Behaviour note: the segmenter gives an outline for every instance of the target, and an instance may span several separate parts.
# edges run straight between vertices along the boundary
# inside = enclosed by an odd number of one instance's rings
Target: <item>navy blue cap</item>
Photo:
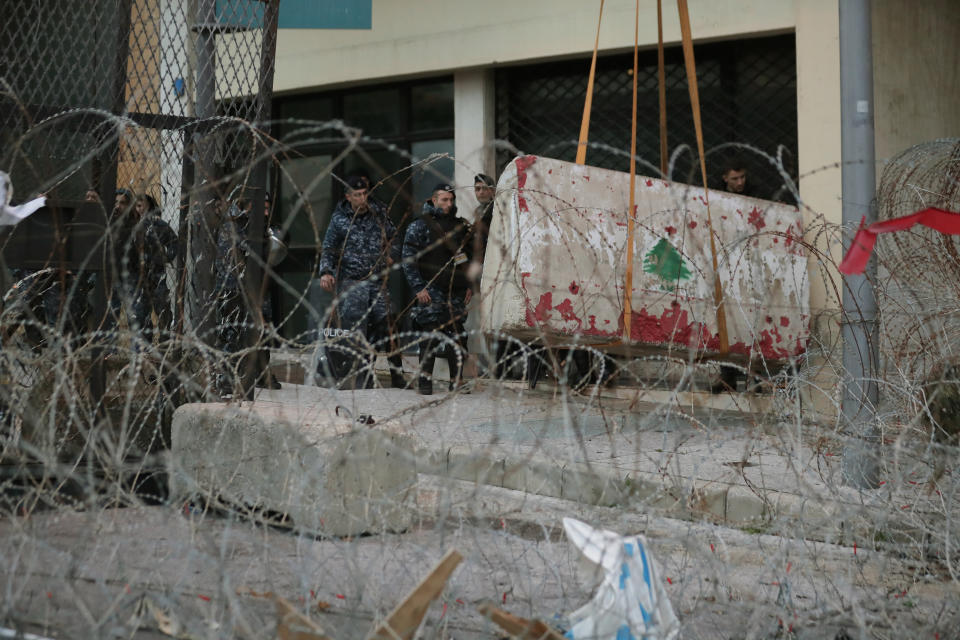
[[[345,182],[348,188],[352,190],[369,189],[369,181],[365,176],[351,175],[346,178]]]

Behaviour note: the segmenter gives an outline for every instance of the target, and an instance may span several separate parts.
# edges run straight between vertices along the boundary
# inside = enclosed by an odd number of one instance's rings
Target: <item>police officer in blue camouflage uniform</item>
[[[244,287],[247,261],[252,253],[248,240],[250,217],[253,207],[252,199],[241,197],[225,207],[217,237],[217,251],[214,267],[216,275],[215,300],[217,314],[218,348],[230,355],[239,354],[243,348],[245,332],[252,327],[262,330],[257,342],[255,367],[256,371],[255,386],[280,390],[281,386],[269,369],[269,350],[263,330],[253,312],[255,306],[248,300]],[[222,395],[233,394],[233,384],[227,377],[234,375],[234,367],[240,364],[238,359],[232,358],[224,372],[219,375],[217,384]],[[265,295],[260,311],[265,323],[271,319],[269,300]],[[265,219],[263,246],[268,247],[269,221]],[[268,249],[267,261],[271,259]]]
[[[432,394],[432,378],[436,355],[442,352],[447,360],[450,372],[450,391],[461,386],[462,361],[466,354],[466,337],[463,325],[467,315],[466,306],[473,295],[467,272],[470,259],[471,231],[467,222],[457,216],[454,189],[448,184],[438,184],[434,189],[432,197],[424,204],[422,216],[408,226],[403,245],[403,270],[409,285],[416,294],[417,305],[411,312],[411,317],[423,336],[420,346],[420,374],[417,391],[424,395]]]
[[[345,197],[336,206],[325,234],[319,268],[321,289],[337,295],[336,309],[341,329],[361,334],[364,340],[354,339],[350,345],[357,356],[357,387],[373,388],[375,379],[374,372],[375,348],[382,349],[390,343],[390,303],[387,288],[388,268],[400,259],[401,248],[396,228],[382,205],[369,197],[369,181],[363,176],[347,176]],[[399,352],[391,355],[391,385],[401,388],[405,386]]]
[[[105,327],[113,333],[119,321],[121,310],[127,315],[129,325],[132,316],[133,287],[136,281],[135,266],[139,259],[135,249],[134,232],[136,224],[134,207],[136,200],[135,194],[127,188],[116,189],[113,208],[108,219],[109,231],[107,238],[107,248],[111,259],[110,264],[111,272],[106,275],[106,279],[109,313]]]
[[[248,250],[247,233],[251,201],[243,197],[225,206],[217,236],[217,251],[214,263],[216,278],[214,289],[217,320],[217,347],[229,355],[223,371],[218,375],[217,386],[222,396],[232,395],[234,391],[232,377],[239,360],[229,357],[241,352],[245,331],[252,321],[242,288]]]
[[[152,313],[157,315],[157,330],[168,331],[172,323],[172,314],[169,291],[166,275],[166,265],[176,259],[178,237],[169,224],[160,217],[159,205],[153,197],[144,193],[137,198],[134,209],[138,219],[131,240],[139,271],[129,275],[136,279],[131,289],[133,293],[132,308],[135,321],[149,341],[152,330]]]

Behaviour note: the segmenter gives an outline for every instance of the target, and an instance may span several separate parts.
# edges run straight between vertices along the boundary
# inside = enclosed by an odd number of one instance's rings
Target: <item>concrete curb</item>
[[[485,394],[425,400],[408,391],[380,390],[353,392],[290,386],[279,393],[263,392],[256,403],[238,405],[185,405],[174,415],[172,481],[179,493],[232,493],[243,502],[261,500],[273,511],[299,511],[294,523],[309,529],[342,518],[364,524],[345,526],[340,535],[401,529],[411,520],[403,513],[415,488],[417,473],[582,503],[736,527],[749,531],[874,548],[878,542],[918,548],[933,534],[945,530],[946,512],[938,514],[936,501],[923,498],[921,486],[862,493],[837,485],[831,475],[818,475],[808,462],[763,442],[763,431],[735,430],[734,440],[702,438],[704,424],[697,427],[698,440],[678,439],[669,455],[641,437],[652,432],[617,429],[605,433],[588,413],[577,414],[577,435],[593,446],[581,451],[563,430],[570,417],[538,394]],[[325,491],[363,493],[356,505],[313,521],[314,513],[327,508]],[[376,413],[377,425],[360,429],[333,410],[339,404]],[[337,478],[359,478],[384,473],[374,488],[351,479],[351,488],[337,486]],[[376,434],[356,441],[356,448],[335,445],[343,433]],[[371,521],[370,511],[383,510],[396,499],[399,513]],[[263,459],[285,459],[269,468],[256,468],[252,451],[260,451]],[[749,454],[757,469],[737,469],[729,461]],[[289,434],[284,438],[271,440],[270,430]],[[204,457],[224,457],[219,465],[211,465]],[[601,422],[616,421],[616,414],[607,414]],[[679,433],[665,423],[663,434]]]
[[[619,472],[601,465],[578,463],[558,463],[538,457],[493,456],[463,447],[451,447],[441,453],[425,449],[416,451],[419,473],[573,501],[593,506],[631,508],[661,516],[691,521],[705,521],[755,532],[872,548],[876,543],[911,544],[923,539],[927,530],[945,524],[944,515],[932,512],[912,513],[907,517],[891,520],[891,511],[880,506],[853,505],[829,497],[819,501],[808,497],[771,490],[761,492],[736,484],[717,482],[698,483],[696,479],[677,485],[670,477],[638,472]]]

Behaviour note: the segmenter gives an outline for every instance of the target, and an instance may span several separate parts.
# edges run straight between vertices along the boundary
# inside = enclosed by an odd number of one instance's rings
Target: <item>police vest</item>
[[[464,221],[452,214],[435,216],[427,214],[422,218],[430,232],[430,239],[427,249],[417,262],[420,273],[425,280],[443,291],[462,295],[469,286],[466,270],[470,262],[468,234],[468,227]]]

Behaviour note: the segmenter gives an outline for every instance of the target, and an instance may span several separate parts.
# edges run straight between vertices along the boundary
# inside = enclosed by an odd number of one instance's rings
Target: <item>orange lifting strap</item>
[[[717,252],[710,208],[698,88],[687,0],[677,0],[685,64],[704,189],[704,200],[707,208],[708,228],[714,277],[714,296],[721,356],[729,352],[729,345],[722,288],[719,276]],[[639,0],[636,0],[633,78],[633,96],[631,122],[630,173],[629,203],[627,217],[627,259],[624,288],[624,323],[621,343],[629,340],[631,335],[633,267],[636,208],[635,203],[637,100]],[[667,146],[665,84],[661,0],[657,0],[658,32],[658,82],[659,86],[661,171],[665,178],[667,171]],[[601,0],[597,32],[591,65],[575,164],[585,165],[590,115],[604,0]]]

